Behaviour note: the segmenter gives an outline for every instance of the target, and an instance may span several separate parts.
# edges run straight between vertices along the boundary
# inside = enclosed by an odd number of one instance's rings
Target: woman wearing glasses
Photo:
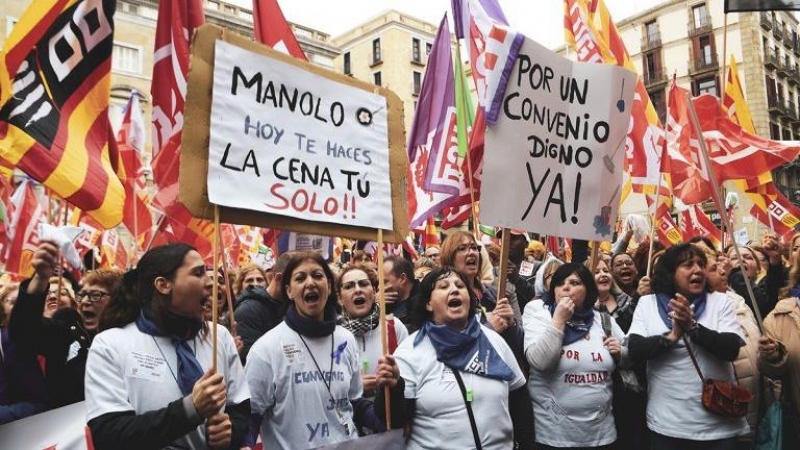
[[[83,278],[83,286],[74,297],[77,301],[77,310],[70,305],[72,288],[68,279],[64,278],[61,283],[61,294],[57,294],[59,287],[56,271],[58,259],[58,251],[54,243],[42,240],[34,253],[32,264],[35,270],[34,277],[22,283],[20,294],[9,328],[11,339],[29,353],[43,355],[45,359],[46,389],[51,407],[59,407],[84,400],[84,373],[89,348],[98,330],[99,318],[111,298],[111,294],[122,281],[122,273],[117,271],[101,270],[87,272]],[[55,311],[50,316],[46,313],[51,309]]]
[[[338,296],[342,311],[337,323],[354,334],[361,357],[360,366],[364,397],[374,397],[377,386],[377,370],[379,359],[383,356],[378,305],[376,301],[376,293],[378,289],[378,280],[376,272],[367,266],[349,266],[340,273],[338,288]],[[389,353],[393,353],[395,349],[408,335],[408,331],[402,322],[393,318],[387,318]]]

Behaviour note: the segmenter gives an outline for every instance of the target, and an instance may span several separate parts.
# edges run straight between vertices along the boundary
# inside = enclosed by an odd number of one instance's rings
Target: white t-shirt
[[[87,422],[106,413],[132,411],[139,414],[164,408],[171,402],[184,397],[175,378],[178,374],[178,366],[175,348],[169,338],[152,336],[139,331],[134,322],[121,328],[114,328],[102,332],[95,337],[90,349],[86,366],[85,387]],[[218,349],[217,370],[227,382],[227,404],[239,404],[250,397],[242,366],[232,337],[224,327],[218,326]],[[200,335],[190,343],[204,372],[212,366],[213,351],[212,336],[210,330],[205,338]],[[204,425],[199,425],[197,429],[173,443],[177,448],[207,449]]]
[[[568,345],[561,344],[561,354],[557,364],[552,370],[543,372],[531,367],[528,386],[534,409],[536,442],[557,447],[592,447],[612,444],[617,438],[612,410],[613,384],[612,376],[616,365],[611,355],[603,343],[605,336],[600,313],[594,310],[594,322],[585,337]],[[546,339],[546,330],[553,327],[551,314],[542,300],[535,300],[526,305],[524,317],[525,347],[536,344],[539,339]],[[622,342],[624,334],[615,321],[611,319],[611,334]]]
[[[310,449],[355,439],[357,435],[350,401],[362,397],[362,387],[359,369],[360,357],[353,334],[339,325],[332,335],[316,338],[301,336],[283,322],[257,340],[250,350],[245,369],[251,392],[251,413],[263,415],[264,419],[261,428],[261,436],[265,449],[285,449],[289,450]],[[330,393],[324,383],[330,379]],[[333,355],[330,347],[333,338]],[[306,344],[313,354],[313,358],[309,353]],[[324,382],[321,377],[320,370],[324,375]]]
[[[439,361],[430,340],[426,337],[415,348],[413,343],[418,332],[414,332],[399,346],[394,355],[405,383],[405,399],[417,399],[410,439],[407,444],[407,449],[469,449],[475,446],[468,415],[460,389],[451,369]],[[513,445],[513,429],[508,407],[508,393],[525,385],[525,379],[509,347],[499,335],[483,326],[483,332],[503,360],[515,374],[515,380],[508,382],[461,372],[465,387],[473,391],[472,407],[481,441],[484,449],[510,449]]]
[[[383,353],[382,351],[381,332],[380,326],[365,333],[360,337],[356,337],[357,344],[361,357],[360,364],[361,374],[376,374],[378,362]],[[398,346],[408,337],[408,331],[404,324],[397,318],[393,319],[396,337]]]
[[[748,426],[745,418],[727,418],[705,410],[701,402],[702,382],[681,339],[672,349],[656,358],[649,360],[647,365],[648,391],[647,422],[650,429],[656,433],[675,438],[701,441],[723,439],[748,433]],[[707,328],[720,332],[735,333],[741,337],[734,306],[724,293],[708,293],[705,310],[697,322]],[[656,295],[649,295],[641,298],[635,311],[629,335],[635,334],[645,337],[664,334],[670,331],[659,316]],[[695,343],[692,348],[705,378],[735,381],[732,364],[718,359]]]

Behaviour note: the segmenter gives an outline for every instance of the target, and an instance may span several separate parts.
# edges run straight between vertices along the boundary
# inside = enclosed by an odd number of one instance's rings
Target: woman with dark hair
[[[706,449],[725,450],[737,448],[737,436],[746,434],[749,428],[745,418],[730,418],[705,410],[701,402],[702,382],[692,361],[690,351],[695,356],[705,378],[736,382],[732,363],[737,357],[743,343],[734,305],[729,301],[724,293],[706,291],[706,255],[700,248],[692,244],[681,244],[667,249],[655,267],[652,283],[655,294],[642,297],[637,306],[629,335],[630,357],[637,361],[647,361],[648,398],[647,419],[653,449]]]
[[[367,265],[349,265],[339,274],[338,297],[342,312],[338,319],[337,323],[352,333],[356,339],[357,347],[361,355],[360,365],[363,388],[365,397],[374,397],[377,386],[377,371],[379,360],[383,354],[380,321],[380,314],[376,296],[378,289],[378,281],[377,272]],[[396,348],[409,334],[403,322],[392,317],[387,317],[387,337],[389,344],[389,354],[393,353]]]
[[[450,267],[444,266],[432,270],[421,282],[419,300],[415,305],[417,317],[421,318],[422,326],[399,346],[394,355],[405,387],[405,414],[396,420],[394,426],[399,427],[408,419],[412,422],[410,438],[407,444],[407,449],[452,448],[475,448],[478,440],[484,449],[512,449],[515,439],[522,449],[533,449],[531,406],[525,387],[525,379],[510,348],[499,335],[479,322],[476,315],[477,301],[470,278]],[[471,415],[465,409],[465,403],[469,404]]]
[[[248,390],[232,337],[223,326],[218,327],[217,355],[213,355],[213,346],[208,323],[203,321],[203,304],[210,300],[209,284],[202,257],[196,250],[184,244],[170,244],[149,250],[138,263],[138,267],[125,275],[123,286],[101,318],[102,331],[95,339],[90,351],[86,369],[87,420],[96,448],[133,449],[158,448],[219,449],[238,448],[246,432],[250,410]],[[211,369],[215,357],[217,362],[217,372]]]
[[[245,369],[252,397],[252,419],[247,444],[252,447],[259,429],[265,449],[310,449],[344,442],[358,437],[356,425],[382,432],[386,428],[374,413],[371,402],[358,401],[362,398],[361,365],[357,343],[352,333],[336,324],[336,298],[332,295],[335,284],[333,272],[318,252],[304,252],[293,256],[286,267],[281,281],[283,296],[290,301],[284,321],[256,341],[249,353]],[[397,386],[397,367],[391,356],[383,356],[378,363],[376,386]]]
[[[553,276],[547,301],[535,300],[526,306],[523,320],[525,329],[525,350],[531,369],[529,384],[536,422],[536,441],[543,449],[571,447],[592,448],[611,448],[617,438],[612,411],[612,374],[624,355],[620,342],[624,335],[618,325],[607,316],[606,323],[595,307],[599,293],[593,275],[583,264],[568,263],[559,267]]]

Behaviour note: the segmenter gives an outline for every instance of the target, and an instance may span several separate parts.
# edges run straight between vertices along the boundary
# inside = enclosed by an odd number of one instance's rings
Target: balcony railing
[[[693,19],[689,21],[688,28],[690,37],[706,33],[711,32],[713,28],[710,16],[703,16],[698,19]]]
[[[697,57],[693,58],[690,62],[690,66],[693,73],[704,71],[719,69],[719,63],[716,54],[714,54],[709,57]]]
[[[662,42],[660,32],[656,31],[655,33],[649,33],[645,34],[642,38],[641,47],[641,51],[645,52],[658,47],[662,47]]]
[[[786,115],[793,121],[797,121],[798,119],[798,113],[797,108],[794,102],[790,101],[786,103]]]
[[[764,59],[764,65],[769,69],[778,69],[781,65],[779,58],[775,55],[770,53],[766,53]]]
[[[772,95],[768,95],[768,109],[769,113],[774,114],[782,114],[784,109],[783,98],[780,96]]]
[[[782,26],[780,26],[776,25],[773,29],[773,35],[776,41],[777,40],[782,40],[784,36],[784,34]]]
[[[649,87],[656,84],[663,83],[667,82],[668,80],[665,68],[659,68],[652,71],[645,71],[643,78],[645,85]]]
[[[777,69],[776,67],[776,72],[779,77],[788,77],[792,71],[792,67],[790,66],[786,63],[785,62],[781,63],[779,62]]]
[[[771,30],[773,26],[772,20],[769,14],[767,13],[762,12],[758,15],[760,15],[760,25],[766,30]]]
[[[796,56],[800,57],[800,37],[794,41],[793,46],[793,51]]]

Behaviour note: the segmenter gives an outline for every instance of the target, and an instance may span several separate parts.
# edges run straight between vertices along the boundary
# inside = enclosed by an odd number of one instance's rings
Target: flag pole
[[[226,300],[229,313],[230,327],[231,332],[234,338],[237,336],[237,329],[234,315],[234,311],[232,298],[232,294],[230,290],[228,267],[229,262],[227,249],[223,248],[222,256],[223,260],[222,267],[222,273],[225,290]]]
[[[476,209],[475,195],[473,181],[473,169],[472,167],[470,137],[468,133],[467,140],[467,147],[465,152],[465,156],[467,164],[467,170],[466,179],[467,177],[471,206],[471,213],[473,221],[473,234],[476,240],[479,240],[479,228],[480,226]],[[465,95],[470,95],[469,92],[463,92],[465,87],[462,79],[461,88],[460,103],[456,106],[460,108],[467,114],[469,114],[467,108]],[[457,40],[456,45],[456,59],[455,64],[462,64],[460,52],[460,40]]]
[[[501,228],[502,236],[501,244],[500,265],[498,270],[499,274],[498,282],[497,295],[498,300],[506,296],[506,287],[508,259],[510,247],[510,229],[504,227]]]
[[[722,222],[727,224],[728,220],[728,215],[720,196],[720,190],[716,182],[717,179],[713,167],[695,108],[692,100],[691,93],[687,92],[686,98],[693,128],[697,135],[701,154],[708,170],[709,178],[709,182],[715,195],[713,199],[719,211]],[[763,321],[759,306],[755,299],[751,281],[745,272],[745,267],[740,263],[742,270],[743,277],[757,321],[759,331],[763,333]],[[743,261],[739,246],[735,239],[731,239],[734,248],[739,262]]]
[[[139,249],[139,245],[138,241],[139,237],[138,222],[138,193],[137,180],[134,180],[133,193],[134,197],[133,202],[134,230],[133,241],[133,260],[137,257]],[[129,263],[131,260],[129,258]],[[128,266],[130,267],[130,263]]]
[[[151,247],[153,243],[158,232],[160,232],[162,226],[165,221],[166,214],[162,214],[157,223],[147,244],[144,249],[144,252],[148,252]]]
[[[215,279],[215,281],[212,285],[212,296],[211,300],[212,304],[212,343],[213,347],[212,352],[213,356],[212,363],[212,373],[216,373],[217,369],[217,349],[218,343],[217,339],[218,335],[218,298],[219,286]],[[219,214],[219,206],[214,204],[214,236],[212,253],[215,277],[219,269],[218,248],[219,234],[219,225],[220,221]]]
[[[384,275],[383,237],[383,230],[379,228],[377,231],[377,238],[378,244],[376,252],[378,257],[378,267],[379,296],[380,330],[381,336],[382,354],[386,356],[389,352],[388,347],[388,332],[386,320],[386,307]],[[388,385],[384,386],[385,404],[385,413],[387,430],[391,431],[390,389]]]

